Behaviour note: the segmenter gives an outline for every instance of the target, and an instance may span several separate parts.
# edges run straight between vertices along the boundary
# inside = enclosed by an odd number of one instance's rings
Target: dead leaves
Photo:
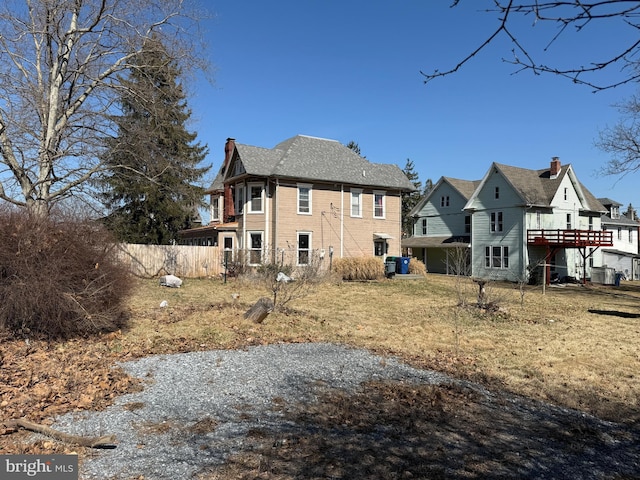
[[[117,357],[110,353],[106,343],[94,340],[76,340],[58,344],[31,341],[29,345],[21,340],[4,340],[0,345],[0,355],[3,359],[0,365],[0,403],[3,421],[26,417],[36,422],[47,423],[51,417],[76,410],[102,409],[111,404],[114,398],[124,393],[139,389],[139,382],[125,374],[123,370],[114,366]],[[16,442],[15,430],[0,423],[0,451],[8,453],[60,453],[60,449],[52,447],[51,442],[34,442],[31,447]],[[109,340],[116,340],[117,336]]]

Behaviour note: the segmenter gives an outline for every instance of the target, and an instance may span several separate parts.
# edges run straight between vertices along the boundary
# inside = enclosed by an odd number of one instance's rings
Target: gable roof
[[[365,186],[391,188],[406,191],[412,191],[416,189],[400,168],[395,165],[374,163],[370,162],[337,141],[302,135],[298,135],[280,143],[271,149],[239,144],[235,144],[237,155],[233,160],[241,162],[247,175],[327,182]]]
[[[497,163],[493,163],[473,196],[476,196],[495,168],[514,189],[526,205],[544,207],[549,207],[564,178],[568,175],[575,187],[578,194],[582,201],[583,210],[602,213],[607,211],[604,207],[595,197],[577,178],[570,164],[562,166],[557,175],[551,177],[550,168],[535,170],[511,166]],[[469,208],[472,200],[464,207]]]
[[[413,207],[409,213],[409,215],[415,215],[421,210],[431,197],[439,188],[443,183],[447,183],[462,196],[465,201],[469,200],[481,182],[480,180],[471,181],[442,176],[428,193],[422,197],[420,201]]]

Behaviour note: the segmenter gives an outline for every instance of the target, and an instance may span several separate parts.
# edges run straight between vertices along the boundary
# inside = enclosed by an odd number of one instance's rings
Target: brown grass
[[[247,322],[241,316],[264,292],[241,282],[222,283],[217,280],[189,280],[181,290],[159,288],[154,281],[140,283],[132,310],[133,328],[110,346],[116,350],[136,355],[158,352],[232,347],[281,341],[290,342],[323,341],[344,343],[402,357],[414,364],[434,368],[475,380],[494,383],[517,393],[579,409],[611,419],[639,418],[640,370],[640,319],[621,316],[615,312],[640,314],[640,284],[626,281],[621,288],[573,285],[562,288],[547,288],[543,296],[541,287],[527,287],[522,303],[517,285],[492,283],[488,291],[501,307],[495,313],[458,305],[454,277],[430,275],[423,280],[387,280],[371,283],[334,283],[319,286],[313,295],[295,302],[284,312],[271,314],[261,326]],[[475,285],[468,287],[469,305],[474,305]],[[168,309],[158,308],[163,298],[169,302]]]
[[[310,296],[291,302],[287,309],[270,314],[262,324],[253,324],[242,316],[267,291],[248,282],[231,279],[225,284],[218,279],[186,280],[181,289],[161,288],[155,280],[139,280],[129,306],[131,325],[126,331],[107,334],[92,339],[50,343],[0,339],[0,402],[4,419],[24,417],[45,423],[50,416],[73,410],[101,408],[137,385],[119,369],[113,369],[114,362],[150,354],[234,348],[278,342],[323,341],[341,343],[369,349],[383,355],[396,355],[417,366],[431,368],[483,383],[495,391],[501,389],[585,411],[606,419],[635,424],[640,420],[640,381],[637,376],[640,369],[640,283],[624,282],[622,288],[575,285],[559,288],[527,287],[523,299],[516,284],[493,283],[487,288],[488,302],[496,301],[499,307],[495,312],[475,308],[476,284],[463,278],[464,288],[459,288],[454,277],[430,274],[422,280],[385,280],[363,283],[328,282],[319,286]],[[0,436],[0,450],[4,453],[65,453],[74,449],[43,440],[28,445],[16,434]],[[196,428],[215,428],[214,423],[204,423]],[[460,291],[469,298],[460,303]],[[159,307],[163,299],[169,303],[166,308]]]

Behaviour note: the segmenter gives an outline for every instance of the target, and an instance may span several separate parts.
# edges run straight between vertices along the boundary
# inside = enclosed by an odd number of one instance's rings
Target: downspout
[[[343,240],[344,236],[344,184],[341,184],[341,196],[340,219],[340,258],[344,258],[344,244]]]
[[[264,213],[265,223],[264,227],[265,233],[265,241],[268,246],[269,244],[269,212],[270,204],[269,199],[270,183],[268,177],[266,181],[264,196],[265,194],[264,207]],[[274,258],[270,261],[273,262]]]
[[[275,254],[275,261],[277,264],[277,257],[278,241],[277,241],[279,210],[278,205],[279,183],[279,179],[276,178],[275,183],[275,189],[274,194],[275,198],[274,219],[273,246]]]

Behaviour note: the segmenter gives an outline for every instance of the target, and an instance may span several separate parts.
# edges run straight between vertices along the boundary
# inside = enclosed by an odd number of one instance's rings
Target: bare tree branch
[[[501,35],[505,35],[515,47],[512,49],[513,59],[502,59],[520,68],[515,73],[528,69],[536,74],[548,73],[566,78],[574,83],[585,85],[597,91],[613,88],[640,80],[640,71],[637,67],[638,60],[634,57],[640,53],[640,40],[635,40],[611,53],[609,57],[598,61],[593,61],[586,65],[571,66],[547,65],[534,59],[531,53],[532,48],[522,42],[522,31],[516,31],[514,16],[533,17],[533,26],[541,22],[556,24],[560,27],[543,49],[546,53],[563,36],[572,32],[581,32],[589,25],[595,22],[619,20],[628,27],[635,30],[640,29],[640,2],[635,0],[567,1],[536,1],[532,2],[511,0],[507,1],[493,0],[493,8],[487,8],[485,12],[496,14],[500,22],[499,27],[493,32],[475,49],[452,68],[444,71],[436,70],[430,74],[422,72],[427,83],[437,78],[447,76],[456,72],[491,44]],[[602,84],[588,76],[619,65],[622,75],[620,79]],[[460,0],[452,2],[452,8],[461,4]]]

